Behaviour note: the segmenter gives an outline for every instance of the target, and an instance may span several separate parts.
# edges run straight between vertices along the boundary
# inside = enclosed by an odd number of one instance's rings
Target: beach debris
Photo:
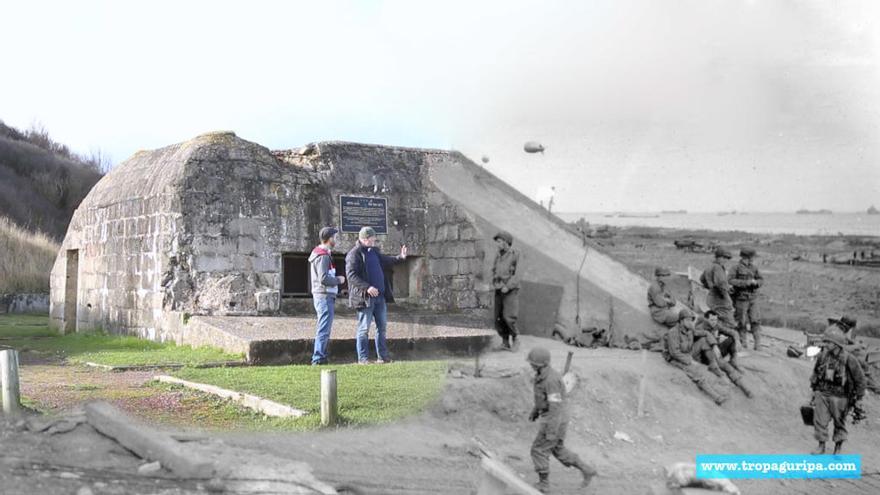
[[[696,464],[684,462],[679,462],[666,467],[667,488],[676,489],[688,487],[703,488],[719,491],[732,495],[741,495],[740,490],[729,480],[725,478],[702,478],[698,479],[696,475]]]
[[[570,394],[574,389],[577,385],[578,379],[577,375],[573,372],[568,372],[563,375],[563,382],[566,392],[566,394]]]
[[[143,459],[157,460],[174,474],[182,478],[211,479],[215,472],[214,462],[172,438],[167,434],[138,423],[132,422],[125,414],[106,402],[92,402],[85,406],[87,420],[89,424],[102,434],[114,440]]]
[[[140,465],[137,470],[139,475],[148,475],[156,473],[162,469],[161,463],[158,461],[154,461]]]
[[[78,425],[86,422],[86,417],[82,414],[76,414],[53,418],[48,418],[40,416],[34,416],[25,421],[25,426],[30,432],[37,433],[55,434],[60,433],[66,433],[75,429]]]
[[[613,437],[618,440],[624,441],[630,443],[634,443],[634,442],[630,436],[626,433],[621,431],[615,431]]]

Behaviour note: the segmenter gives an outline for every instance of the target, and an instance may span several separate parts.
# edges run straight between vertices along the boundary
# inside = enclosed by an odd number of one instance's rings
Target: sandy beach
[[[767,325],[784,326],[814,331],[824,328],[827,318],[848,314],[859,321],[857,332],[880,338],[880,269],[832,263],[835,259],[842,261],[864,251],[868,257],[872,249],[880,255],[880,237],[860,236],[807,236],[683,230],[652,227],[611,228],[615,235],[610,238],[596,238],[592,241],[647,279],[651,279],[654,267],[665,266],[676,272],[686,272],[689,265],[702,271],[712,263],[713,255],[707,250],[696,252],[676,248],[673,241],[691,239],[705,246],[717,244],[729,248],[734,255],[727,268],[738,262],[739,248],[752,245],[758,252],[757,264],[764,274],[765,284],[761,292],[762,319]],[[677,296],[685,299],[689,290],[685,277],[678,277],[672,286]],[[823,264],[823,253],[829,262]]]

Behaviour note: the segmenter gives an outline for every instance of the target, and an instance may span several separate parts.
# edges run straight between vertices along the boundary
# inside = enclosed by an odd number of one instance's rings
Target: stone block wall
[[[244,315],[277,314],[280,309],[283,253],[310,253],[323,226],[339,224],[339,194],[387,197],[389,232],[379,238],[385,254],[394,255],[405,243],[413,260],[398,268],[409,283],[408,304],[435,310],[487,314],[492,303],[486,277],[486,233],[479,231],[472,216],[452,203],[429,182],[426,159],[448,152],[345,143],[322,143],[295,150],[273,152],[228,133],[213,133],[155,151],[138,153],[100,181],[75,213],[51,275],[51,316],[54,326],[79,331],[99,328],[161,340],[188,315]],[[68,254],[77,254],[75,287],[67,294]],[[345,253],[356,241],[356,233],[341,234],[338,250]]]
[[[427,204],[426,226],[427,230],[426,258],[427,272],[423,297],[427,306],[437,310],[477,311],[487,313],[493,303],[487,293],[491,293],[491,288],[486,275],[486,262],[491,263],[491,254],[487,257],[485,245],[487,234],[477,230],[475,220],[464,210],[453,204],[441,193],[435,190],[426,194]]]
[[[185,146],[175,145],[150,153],[140,152],[99,181],[75,213],[50,276],[50,324],[59,330],[68,332],[94,330],[121,331],[158,339],[156,319],[161,316],[161,306],[164,295],[162,283],[169,252],[180,229],[180,199],[173,192],[174,185],[180,178],[178,162],[187,151]],[[76,273],[67,274],[68,255],[76,255]],[[72,286],[68,292],[67,275],[72,277]]]

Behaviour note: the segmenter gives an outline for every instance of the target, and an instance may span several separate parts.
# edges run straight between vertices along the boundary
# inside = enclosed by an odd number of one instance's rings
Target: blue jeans
[[[329,352],[329,344],[331,329],[334,317],[335,303],[335,299],[328,297],[314,297],[313,302],[317,316],[316,333],[312,363],[327,363]]]
[[[369,355],[369,328],[372,321],[375,320],[376,326],[376,336],[375,341],[377,357],[386,361],[389,359],[386,341],[387,315],[387,306],[384,296],[378,296],[380,297],[370,298],[368,307],[357,310],[358,323],[356,344],[359,363],[368,361]]]

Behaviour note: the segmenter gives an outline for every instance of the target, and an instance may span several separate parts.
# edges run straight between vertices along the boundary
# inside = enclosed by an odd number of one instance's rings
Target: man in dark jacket
[[[518,319],[520,278],[518,273],[519,253],[512,247],[513,237],[510,233],[502,231],[493,236],[498,248],[498,252],[493,264],[492,281],[495,292],[495,299],[494,312],[496,329],[502,340],[501,349],[508,350],[517,346],[518,333],[516,324]]]
[[[395,257],[383,255],[376,245],[376,233],[372,227],[363,227],[359,233],[359,240],[346,256],[346,273],[349,283],[349,305],[357,310],[358,323],[356,344],[359,364],[368,364],[369,356],[369,328],[372,321],[376,322],[376,337],[375,341],[377,357],[376,363],[380,364],[390,362],[386,343],[387,309],[386,303],[394,303],[391,280],[384,275],[386,269],[405,260],[407,256],[407,249],[405,245],[401,247],[400,254]]]
[[[838,327],[829,327],[822,336],[826,347],[817,358],[810,381],[813,392],[812,404],[814,408],[814,435],[819,444],[812,454],[824,454],[828,433],[829,421],[834,423],[833,439],[835,443],[834,454],[840,453],[842,445],[847,438],[846,419],[850,409],[855,408],[865,394],[865,378],[861,367],[855,358],[844,349],[847,344],[846,338]]]
[[[330,227],[326,227],[320,230],[321,244],[314,248],[309,258],[310,268],[311,290],[313,301],[317,316],[317,322],[316,335],[312,360],[312,365],[327,364],[329,355],[328,347],[334,315],[334,308],[339,286],[345,282],[345,277],[337,276],[331,253],[336,244],[337,229]]]
[[[729,283],[731,287],[735,310],[735,319],[737,323],[741,343],[744,349],[747,344],[747,333],[751,332],[754,339],[754,349],[759,350],[761,338],[761,328],[760,315],[757,304],[758,290],[763,284],[763,276],[753,262],[756,252],[753,248],[745,247],[740,252],[741,260],[733,269],[729,276]]]

